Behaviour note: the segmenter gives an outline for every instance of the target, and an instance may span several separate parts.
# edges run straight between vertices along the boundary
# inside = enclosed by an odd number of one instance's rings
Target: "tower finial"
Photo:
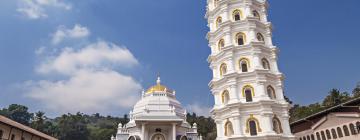
[[[161,82],[160,78],[160,74],[158,72],[157,77],[157,81],[156,81],[159,86]]]

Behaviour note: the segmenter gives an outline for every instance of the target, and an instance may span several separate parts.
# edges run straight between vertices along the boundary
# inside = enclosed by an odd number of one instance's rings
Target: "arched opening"
[[[218,17],[216,20],[216,28],[219,28],[221,23],[222,23],[222,17]]]
[[[127,139],[130,140],[141,140],[141,138],[140,137],[136,135],[137,136],[131,136]]]
[[[303,140],[307,140],[306,137],[307,136],[303,136]]]
[[[232,123],[229,121],[227,121],[225,125],[225,136],[227,136],[228,137],[233,135],[234,133]]]
[[[242,72],[248,72],[249,68],[249,62],[247,58],[243,58],[239,60],[239,65]]]
[[[303,140],[301,136],[299,139],[299,140]]]
[[[245,98],[247,103],[248,102],[252,102],[253,100],[254,92],[254,88],[252,86],[248,85],[244,87],[243,90],[243,95]]]
[[[159,133],[154,135],[153,135],[151,139],[152,140],[165,140],[165,139],[164,135],[163,135]]]
[[[237,21],[241,20],[242,16],[242,12],[241,11],[237,9],[238,10],[234,10],[233,13],[233,17],[234,21]]]
[[[219,51],[223,49],[222,48],[225,46],[225,42],[224,39],[220,39],[218,43],[218,47]]]
[[[257,135],[256,124],[256,122],[252,120],[253,121],[249,121],[250,133],[251,136],[253,136]]]
[[[268,86],[267,89],[267,93],[270,99],[276,99],[276,96],[274,88],[272,86]]]
[[[340,127],[337,127],[337,133],[339,138],[342,138],[343,136],[343,135],[342,131]]]
[[[269,61],[265,58],[262,59],[262,64],[263,68],[269,70],[270,69],[270,65]]]
[[[321,138],[319,132],[316,132],[316,134],[317,140],[321,140]]]
[[[252,11],[253,17],[254,17],[260,20],[260,13],[259,15],[258,11],[254,10]]]
[[[343,127],[344,135],[346,136],[350,136],[350,133],[348,128],[347,125],[344,125]]]
[[[233,135],[234,133],[233,127],[231,122],[229,121],[228,120],[225,124],[225,136],[229,137]]]
[[[310,136],[308,134],[307,136],[307,140],[310,140]]]
[[[322,140],[326,140],[325,134],[324,131],[321,131],[321,136]]]
[[[227,104],[230,98],[229,95],[229,93],[226,89],[222,94],[222,102],[223,104]]]
[[[273,118],[273,129],[275,133],[279,134],[283,133],[283,132],[280,120],[275,116]],[[310,140],[310,138],[308,135],[308,139]]]
[[[227,72],[227,65],[224,63],[220,65],[220,76],[222,76],[226,74]]]
[[[315,140],[315,137],[312,133],[311,136],[311,140]]]
[[[15,140],[15,135],[13,133],[11,136],[11,140]]]
[[[358,133],[360,133],[360,122],[356,122],[356,128]]]
[[[333,139],[336,139],[337,137],[337,135],[335,129],[331,129],[331,131]]]
[[[352,135],[356,135],[357,134],[355,126],[352,122],[349,126],[350,127],[350,131]]]
[[[246,37],[244,33],[240,33],[236,34],[236,41],[237,45],[244,45],[246,41]]]
[[[251,136],[255,136],[259,133],[257,132],[261,132],[262,131],[259,124],[259,121],[251,114],[249,118],[247,120],[246,129],[246,133],[250,133]]]
[[[262,42],[266,41],[265,40],[262,34],[261,33],[257,33],[257,37],[256,35],[258,41]]]
[[[329,130],[328,129],[325,131],[327,138],[327,139],[331,139],[331,135]]]

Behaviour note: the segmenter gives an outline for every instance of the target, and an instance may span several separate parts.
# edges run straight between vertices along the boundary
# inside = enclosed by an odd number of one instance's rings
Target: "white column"
[[[172,126],[172,135],[173,133],[172,138],[174,140],[176,140],[176,123],[173,123]]]
[[[235,83],[231,85],[230,86],[230,103],[236,103],[239,98],[238,99],[238,95],[236,91],[236,83]]]
[[[223,137],[223,128],[222,123],[219,119],[217,122],[216,120],[217,130],[217,137],[219,138]]]
[[[234,128],[234,134],[237,136],[242,136],[243,134],[240,122],[240,117],[235,117],[234,120],[234,125],[235,123]]]
[[[288,136],[292,135],[289,122],[289,117],[288,116],[285,116],[281,117],[281,126],[283,130],[283,133]]]
[[[225,43],[225,46],[229,46],[233,44],[233,40],[231,36],[230,32],[226,32],[225,35],[224,39]]]
[[[276,133],[273,131],[272,116],[274,115],[270,114],[266,114],[265,113],[264,118],[266,122],[265,127],[266,127],[265,130],[266,133],[271,134]]]
[[[143,123],[142,124],[142,130],[141,128],[142,136],[142,140],[146,140],[145,135],[145,125],[147,124]]]

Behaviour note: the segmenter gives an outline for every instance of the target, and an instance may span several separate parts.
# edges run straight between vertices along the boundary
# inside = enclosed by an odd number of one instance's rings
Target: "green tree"
[[[59,118],[58,119],[59,135],[59,139],[62,140],[88,140],[89,132],[88,128],[87,130],[87,125],[89,121],[86,119],[85,118],[83,114],[81,113],[73,114],[75,115],[68,113],[70,114],[64,115],[63,115]]]
[[[19,123],[29,126],[32,115],[32,113],[28,112],[28,107],[21,105],[16,104],[12,104],[7,107],[9,108],[5,108],[1,110],[0,109],[0,114],[5,116]]]
[[[357,83],[356,87],[353,89],[352,94],[353,97],[356,98],[360,97],[360,82],[358,83]]]
[[[331,107],[337,105],[350,99],[350,97],[348,93],[346,92],[341,93],[338,89],[332,89],[329,93],[329,95],[324,98],[326,99],[324,99],[322,104],[323,106],[329,108],[327,107]]]

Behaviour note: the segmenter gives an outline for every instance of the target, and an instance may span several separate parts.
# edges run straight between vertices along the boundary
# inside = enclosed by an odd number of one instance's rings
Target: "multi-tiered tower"
[[[209,45],[211,49],[211,53],[208,59],[211,68],[213,72],[213,78],[209,84],[210,88],[215,100],[215,104],[211,113],[217,125],[217,140],[230,139],[238,139],[287,140],[294,139],[289,126],[289,117],[288,113],[289,105],[284,99],[283,90],[283,74],[278,70],[277,61],[277,54],[278,50],[272,43],[272,28],[271,24],[267,19],[267,7],[268,5],[266,0],[207,0],[208,5],[206,16],[208,20],[210,30],[208,34]]]

